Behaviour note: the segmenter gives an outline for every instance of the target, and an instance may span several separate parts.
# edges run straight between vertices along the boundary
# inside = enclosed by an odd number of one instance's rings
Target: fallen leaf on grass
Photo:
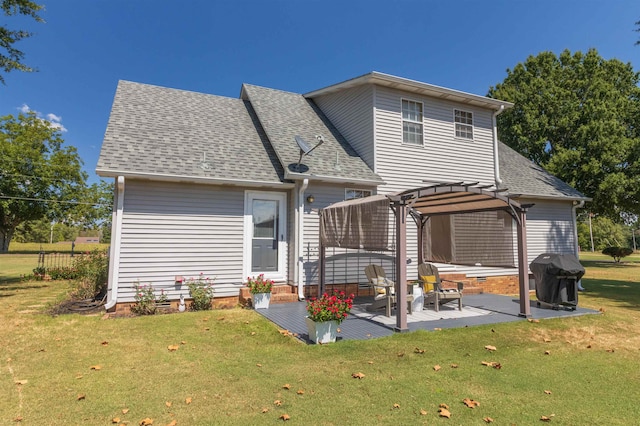
[[[118,417],[116,417],[111,420],[113,424],[114,423],[115,424],[120,423],[120,418]]]
[[[16,422],[21,422],[23,420],[22,416],[18,416],[16,417],[15,417],[13,421]]]
[[[589,349],[592,348],[592,345],[590,344],[585,347]]]
[[[419,354],[424,354],[426,350],[422,349],[416,347],[414,350],[414,353]]]
[[[167,348],[170,352],[177,351],[179,349],[179,345],[169,345]]]
[[[128,408],[124,408],[123,410],[122,408],[122,414],[126,414],[130,411],[129,410]]]
[[[450,367],[455,369],[456,368],[460,367],[457,365],[459,364],[451,364]]]
[[[441,366],[439,365],[435,365],[433,368],[434,371],[439,371],[441,368]]]
[[[440,405],[439,403],[439,408],[449,409],[449,406],[447,404],[441,403]]]
[[[263,413],[263,414],[268,412],[269,410],[268,408],[264,407],[263,407],[261,412]]]
[[[211,328],[207,327],[203,329],[206,331],[209,331],[210,329]]]
[[[298,396],[299,395],[303,395],[305,392],[305,391],[301,389],[297,391]]]
[[[284,421],[290,420],[290,416],[287,414],[283,414],[278,418],[281,419]]]
[[[470,408],[474,408],[480,405],[481,404],[477,401],[467,398],[466,397],[463,401],[463,402],[466,406]]]
[[[256,335],[256,333],[257,332],[253,331],[249,334],[252,336]]]
[[[287,383],[288,384],[283,385],[283,389],[289,390],[291,387],[291,385]]]
[[[225,317],[222,317],[218,318],[218,321],[222,321],[226,318]]]
[[[373,365],[374,363],[374,361],[368,361],[369,366],[370,365]]]
[[[177,421],[175,419],[173,420],[168,424],[166,425],[169,426],[175,426],[177,425]]]
[[[550,355],[552,353],[548,350],[547,350],[543,353],[546,355]]]
[[[533,323],[538,323],[541,321],[538,319],[528,319],[528,322]]]
[[[106,346],[110,343],[108,341],[104,341],[102,342],[101,343],[102,346]]]
[[[439,408],[438,412],[440,417],[444,417],[449,419],[451,416],[451,415],[450,411],[444,408]]]
[[[363,373],[359,372],[357,373],[353,373],[352,376],[354,378],[361,379],[365,377],[365,375]]]
[[[484,348],[487,350],[491,351],[495,351],[498,349],[494,346],[490,345],[486,345]]]
[[[397,355],[399,357],[403,357],[405,355],[404,352],[398,352]]]
[[[485,423],[492,423],[494,420],[490,417],[487,417],[483,418],[483,421],[485,421]]]
[[[187,397],[185,400],[185,403],[188,405],[192,403],[192,399],[191,397]]]
[[[546,422],[550,422],[555,415],[556,414],[551,414],[548,416],[541,416],[540,420]]]
[[[425,409],[420,409],[420,415],[427,415],[427,411],[423,410]]]
[[[17,385],[23,385],[28,383],[28,380],[16,380],[13,382]]]
[[[613,349],[606,349],[606,352],[610,353],[614,353],[616,351]]]
[[[544,390],[544,393],[548,395],[550,395],[553,393],[549,390]]]
[[[183,340],[184,341],[179,342],[183,345],[186,345],[187,342]]]
[[[551,339],[545,338],[544,341],[546,343],[550,343],[551,341]]]
[[[85,400],[86,396],[85,394],[78,394],[77,399],[78,401],[83,400]]]
[[[274,405],[278,406],[282,406],[282,401],[280,400],[275,400],[274,403]]]
[[[90,369],[93,370],[101,370],[102,367],[99,365],[93,365],[95,366],[91,366]]]
[[[396,403],[393,404],[393,409],[399,409],[400,407],[400,405]]]
[[[172,406],[172,402],[168,401],[165,402],[166,407],[170,407]]]
[[[255,365],[258,367],[262,367],[262,364],[258,363]]]
[[[441,328],[435,328],[432,330],[436,331],[440,331],[443,329]]]
[[[139,422],[139,426],[148,426],[153,424],[153,419],[149,418],[145,418]]]

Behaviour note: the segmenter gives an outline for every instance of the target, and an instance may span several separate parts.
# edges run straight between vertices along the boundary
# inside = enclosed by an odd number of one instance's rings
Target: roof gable
[[[312,101],[299,94],[245,84],[244,83],[241,96],[249,101],[254,109],[285,171],[285,177],[293,179],[300,178],[307,178],[369,184],[374,185],[383,183],[382,179],[374,173]],[[324,143],[309,156],[304,156],[301,163],[305,166],[298,172],[296,166],[300,158],[300,151],[294,139],[297,134],[310,143],[316,143],[316,135],[323,135]]]

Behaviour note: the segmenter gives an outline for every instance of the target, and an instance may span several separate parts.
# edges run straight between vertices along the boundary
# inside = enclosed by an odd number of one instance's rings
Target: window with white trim
[[[402,114],[403,136],[403,143],[415,145],[423,145],[423,104],[419,102],[402,99]]]
[[[455,133],[455,137],[458,138],[473,140],[473,113],[471,112],[459,110],[454,110]]]
[[[347,200],[361,198],[367,197],[372,195],[372,191],[370,190],[356,189],[346,188],[345,191],[345,200]]]

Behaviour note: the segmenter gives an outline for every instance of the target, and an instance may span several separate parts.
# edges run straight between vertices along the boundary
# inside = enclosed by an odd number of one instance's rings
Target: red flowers
[[[252,294],[261,293],[271,293],[272,287],[275,281],[264,278],[264,274],[261,274],[257,277],[247,277],[247,281],[246,285],[248,286]]]
[[[334,290],[332,295],[325,293],[323,295],[320,299],[316,298],[312,298],[307,301],[307,310],[309,318],[315,322],[336,321],[339,323],[346,319],[353,305],[353,293],[348,298],[343,290],[339,292]]]

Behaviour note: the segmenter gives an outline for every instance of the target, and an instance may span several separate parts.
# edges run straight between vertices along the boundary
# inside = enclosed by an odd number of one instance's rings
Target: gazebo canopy
[[[502,210],[508,212],[518,223],[518,257],[520,284],[520,303],[522,316],[530,316],[526,246],[526,211],[529,206],[522,206],[517,202],[504,194],[505,190],[490,189],[494,186],[481,186],[476,183],[455,182],[436,184],[385,195],[378,195],[335,203],[321,210],[320,215],[320,282],[319,291],[323,292],[325,279],[324,266],[325,247],[361,248],[371,250],[380,250],[388,247],[388,207],[394,211],[396,226],[396,258],[397,330],[402,331],[406,330],[406,257],[406,217],[411,214],[418,227],[418,251],[419,262],[423,262],[422,245],[422,232],[424,223],[430,216],[481,212]]]

